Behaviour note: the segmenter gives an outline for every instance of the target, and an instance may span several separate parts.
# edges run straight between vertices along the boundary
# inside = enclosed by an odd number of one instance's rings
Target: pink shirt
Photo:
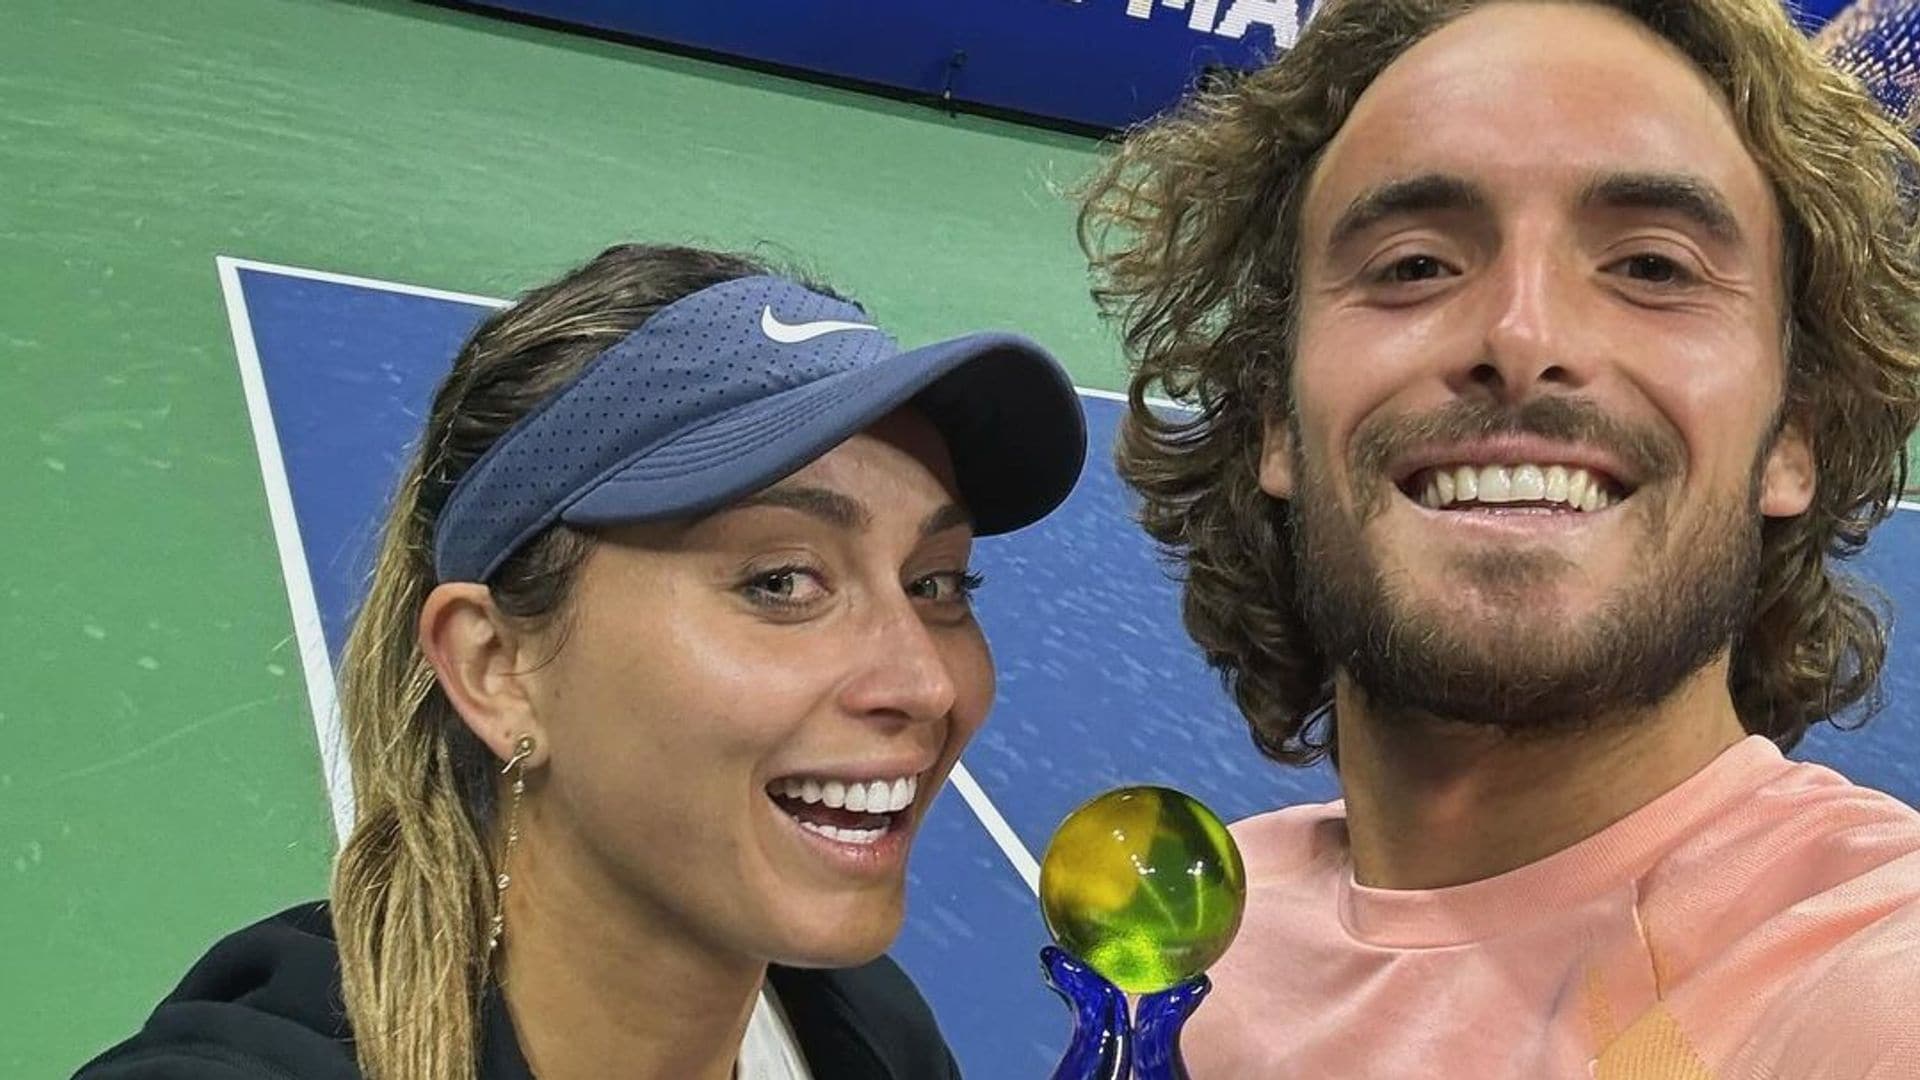
[[[1194,1078],[1363,1078],[1763,1080],[1920,1079],[1920,814],[1889,796],[1854,785],[1826,767],[1787,761],[1766,739],[1750,736],[1678,787],[1578,845],[1493,879],[1427,892],[1364,888],[1353,881],[1342,803],[1299,806],[1249,818],[1232,828],[1248,864],[1248,910],[1235,946],[1210,972],[1216,988],[1188,1023],[1182,1044]]]

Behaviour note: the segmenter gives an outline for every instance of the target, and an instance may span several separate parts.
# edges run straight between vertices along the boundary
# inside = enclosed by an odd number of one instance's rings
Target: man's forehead
[[[1604,4],[1547,0],[1497,0],[1467,12],[1434,29],[1387,64],[1362,98],[1382,89],[1398,89],[1424,95],[1454,87],[1472,88],[1516,77],[1523,79],[1542,71],[1561,72],[1579,69],[1603,78],[1616,92],[1643,85],[1676,89],[1685,85],[1717,95],[1711,80],[1680,48],[1628,13]]]
[[[1591,5],[1501,2],[1470,13],[1428,36],[1387,67],[1362,95],[1323,155],[1309,189],[1308,214],[1324,229],[1351,198],[1382,183],[1433,172],[1472,178],[1492,190],[1504,180],[1524,190],[1558,175],[1570,189],[1611,173],[1691,174],[1726,192],[1737,207],[1770,200],[1769,190],[1717,88],[1680,51],[1622,13]]]

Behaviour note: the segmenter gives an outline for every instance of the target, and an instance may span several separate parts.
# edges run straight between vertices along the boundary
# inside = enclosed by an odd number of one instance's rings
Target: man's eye
[[[1439,278],[1447,269],[1438,259],[1427,255],[1415,255],[1396,260],[1387,269],[1385,275],[1386,280],[1396,283],[1411,283]]]
[[[797,571],[781,571],[764,575],[754,583],[758,591],[766,595],[787,598],[791,598],[797,586],[798,576]]]
[[[1686,279],[1685,273],[1675,260],[1656,254],[1642,254],[1630,257],[1620,264],[1628,277],[1657,284],[1669,284]]]

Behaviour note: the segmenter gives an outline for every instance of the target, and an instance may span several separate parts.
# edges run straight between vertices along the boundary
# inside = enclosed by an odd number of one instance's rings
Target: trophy
[[[1140,786],[1112,790],[1077,808],[1058,827],[1043,858],[1039,891],[1045,921],[1055,943],[1041,950],[1042,968],[1049,986],[1075,1010],[1075,1032],[1052,1080],[1187,1080],[1178,1042],[1181,1028],[1211,987],[1203,972],[1225,952],[1239,929],[1245,901],[1245,870],[1238,850],[1220,819],[1193,797],[1166,787]],[[1127,994],[1140,995],[1130,1019]]]

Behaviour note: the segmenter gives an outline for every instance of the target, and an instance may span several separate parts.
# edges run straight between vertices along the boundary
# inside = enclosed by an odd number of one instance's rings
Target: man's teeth
[[[779,793],[790,799],[863,813],[888,813],[902,811],[912,804],[917,792],[917,777],[907,776],[890,780],[854,781],[787,778],[776,783]]]
[[[1467,465],[1430,470],[1420,497],[1421,504],[1432,509],[1445,509],[1459,504],[1556,503],[1585,512],[1594,512],[1619,502],[1589,470],[1555,465],[1518,464],[1477,467]]]

